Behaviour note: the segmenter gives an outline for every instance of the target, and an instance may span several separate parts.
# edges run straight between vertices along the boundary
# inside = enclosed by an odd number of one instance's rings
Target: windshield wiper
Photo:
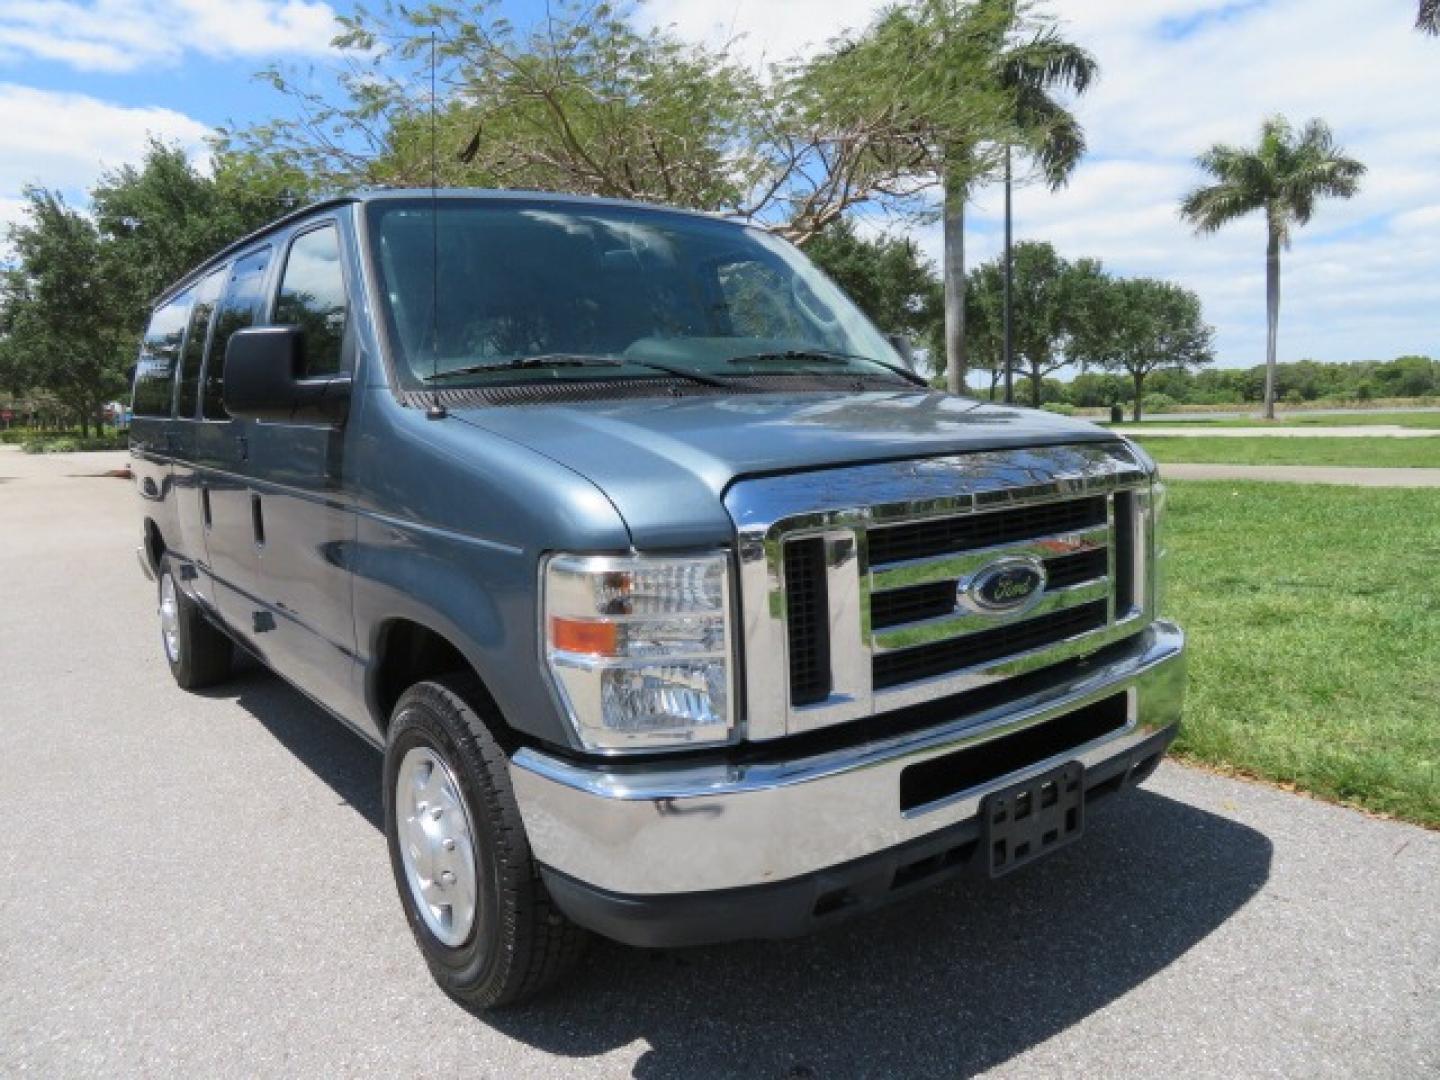
[[[732,357],[728,362],[734,364],[750,363],[803,362],[833,364],[848,364],[855,361],[876,365],[915,385],[929,387],[929,383],[921,376],[902,367],[861,355],[818,349],[791,349]],[[858,375],[867,374],[863,372],[853,372]]]
[[[722,387],[726,385],[722,380],[691,369],[650,361],[620,356],[556,353],[516,358],[500,362],[474,364],[424,376],[422,382],[430,382],[450,377],[486,373],[494,371],[559,368],[634,367],[657,371],[704,385]]]
[[[545,354],[488,363],[476,363],[423,376],[422,381],[430,382],[452,377],[506,370],[529,369],[607,367],[623,367],[624,361],[609,357],[572,354]]]

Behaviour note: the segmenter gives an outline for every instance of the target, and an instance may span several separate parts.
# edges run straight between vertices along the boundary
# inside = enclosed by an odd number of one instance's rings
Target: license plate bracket
[[[986,795],[980,804],[989,875],[998,878],[1080,838],[1084,828],[1084,767],[1079,761],[1070,763]]]

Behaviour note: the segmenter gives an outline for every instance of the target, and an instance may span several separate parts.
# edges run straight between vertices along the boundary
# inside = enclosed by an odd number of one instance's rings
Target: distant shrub
[[[127,447],[126,436],[109,435],[85,438],[75,435],[37,435],[31,434],[21,444],[22,451],[29,454],[61,453],[118,450]]]
[[[1163,393],[1149,393],[1142,398],[1142,412],[1148,414],[1168,412],[1173,411],[1179,403],[1173,398]]]

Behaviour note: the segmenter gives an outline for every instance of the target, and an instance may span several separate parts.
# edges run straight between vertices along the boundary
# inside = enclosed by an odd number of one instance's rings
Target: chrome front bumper
[[[974,818],[984,794],[1075,759],[1091,770],[1125,755],[1179,721],[1184,685],[1183,633],[1173,624],[1158,620],[1135,636],[1133,648],[1091,666],[1064,684],[990,710],[900,736],[792,760],[747,765],[655,766],[652,771],[615,771],[605,763],[579,764],[525,748],[515,754],[511,766],[513,785],[535,858],[546,868],[594,888],[628,896],[687,894],[783,882],[871,855]],[[1126,726],[1099,739],[935,802],[902,813],[899,776],[908,766],[1029,728],[1123,691],[1128,698]]]

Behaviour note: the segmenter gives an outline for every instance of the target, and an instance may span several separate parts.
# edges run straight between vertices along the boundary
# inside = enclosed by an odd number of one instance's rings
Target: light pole
[[[1011,148],[1007,143],[1005,158],[1004,187],[1004,254],[1003,277],[1003,339],[1004,399],[1007,404],[1013,403],[1013,338],[1012,315],[1012,196]]]

